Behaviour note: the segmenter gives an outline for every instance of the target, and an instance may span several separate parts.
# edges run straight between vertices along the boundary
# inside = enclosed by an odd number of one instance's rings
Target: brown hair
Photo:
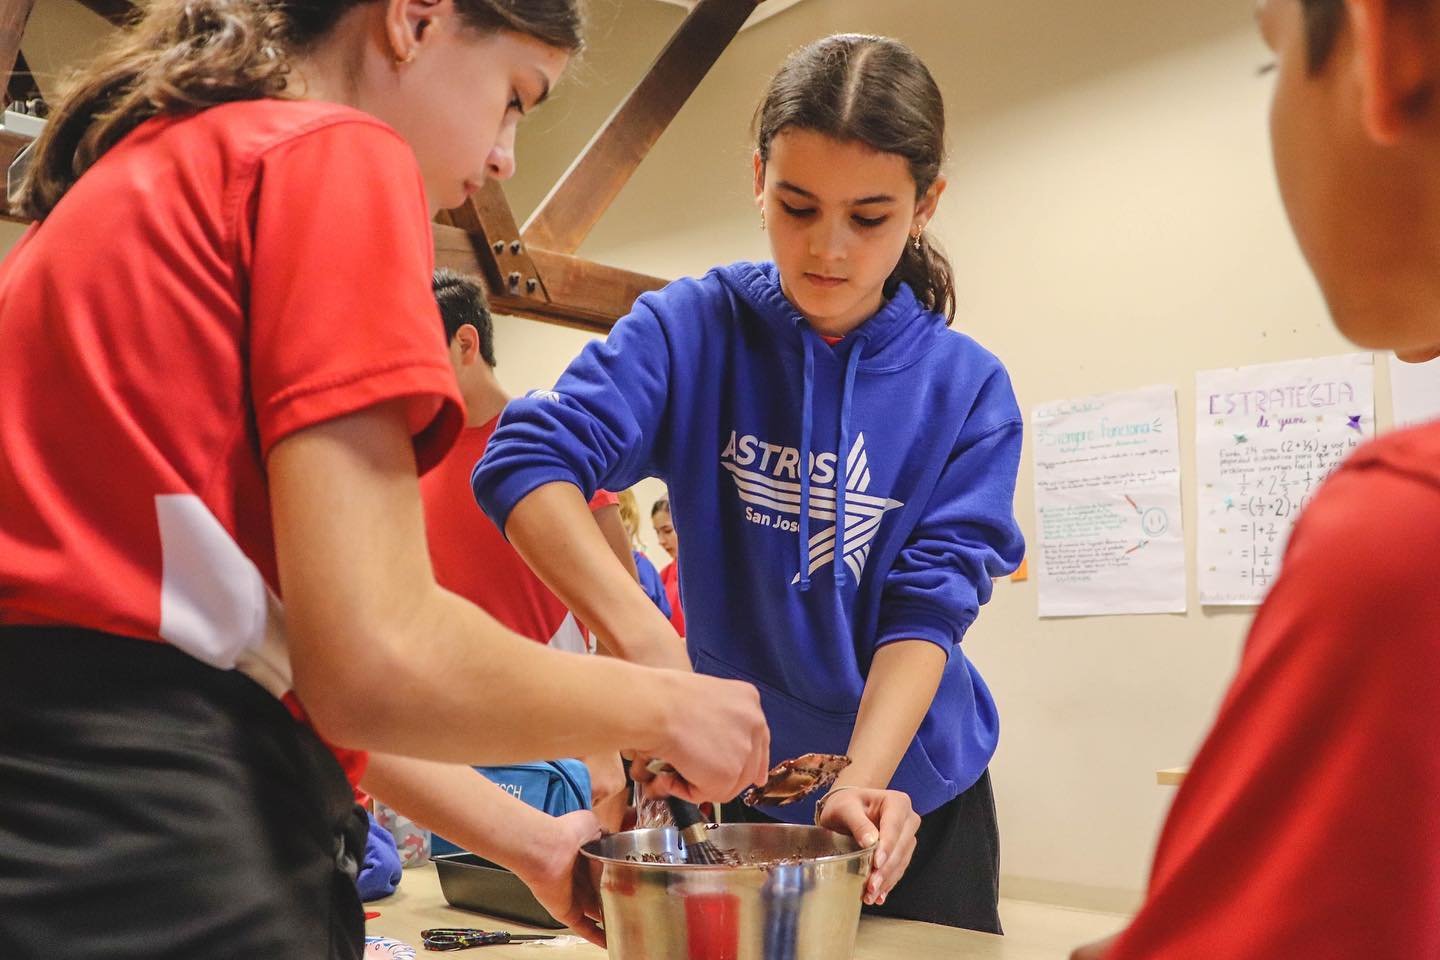
[[[1320,70],[1325,65],[1337,42],[1345,14],[1343,0],[1302,0],[1307,46],[1309,68],[1312,73]]]
[[[109,46],[75,81],[47,123],[18,200],[22,214],[39,220],[47,215],[74,183],[104,153],[143,122],[160,114],[194,112],[222,103],[284,96],[291,55],[321,39],[349,10],[372,0],[154,0],[144,5],[144,14],[114,39]],[[579,0],[455,0],[463,23],[479,32],[514,31],[570,52],[583,44]]]
[[[841,141],[861,143],[877,151],[904,156],[915,182],[917,200],[933,185],[945,159],[945,118],[943,98],[928,68],[908,46],[891,38],[844,33],[813,42],[792,54],[771,80],[754,119],[758,151],[766,163],[774,136],[791,127],[814,131]],[[924,307],[953,319],[955,310],[953,271],[948,260],[927,234],[922,236],[919,249],[908,242],[890,280],[908,283]]]

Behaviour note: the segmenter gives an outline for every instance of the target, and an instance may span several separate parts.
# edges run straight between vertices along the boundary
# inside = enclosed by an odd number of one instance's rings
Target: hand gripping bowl
[[[873,848],[862,848],[851,838],[817,827],[782,824],[727,824],[710,829],[710,843],[737,856],[741,865],[686,864],[682,836],[672,827],[630,831],[592,841],[581,852],[601,869],[600,886],[610,960],[848,960],[852,955]]]

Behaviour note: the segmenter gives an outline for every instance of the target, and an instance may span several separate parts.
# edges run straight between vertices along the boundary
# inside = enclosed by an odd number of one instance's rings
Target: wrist
[[[859,784],[845,784],[835,783],[817,802],[814,815],[814,823],[819,826],[827,804],[830,799],[843,791],[865,789]]]

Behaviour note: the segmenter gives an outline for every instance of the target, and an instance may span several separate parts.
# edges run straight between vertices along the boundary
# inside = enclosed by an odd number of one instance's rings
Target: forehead
[[[905,158],[897,154],[881,152],[859,142],[838,140],[810,130],[788,129],[776,135],[771,142],[765,177],[769,183],[784,182],[802,189],[823,202],[846,203],[881,194],[902,198],[914,196],[916,186]]]

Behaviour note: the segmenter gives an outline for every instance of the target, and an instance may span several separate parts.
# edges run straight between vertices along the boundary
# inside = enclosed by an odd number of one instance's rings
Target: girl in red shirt
[[[40,141],[20,205],[36,222],[0,267],[0,732],[0,942],[25,957],[65,944],[68,956],[356,957],[361,949],[362,919],[351,878],[365,838],[335,756],[279,702],[292,689],[319,731],[335,744],[439,761],[489,763],[627,749],[664,756],[683,772],[695,799],[727,797],[764,776],[769,738],[753,687],[592,658],[566,657],[519,638],[433,580],[416,477],[443,456],[464,420],[430,290],[433,210],[459,205],[488,178],[511,175],[516,121],[545,98],[581,40],[576,0],[155,0],[56,108]],[[563,918],[594,935],[576,899]],[[611,710],[614,689],[627,690],[625,711]]]

